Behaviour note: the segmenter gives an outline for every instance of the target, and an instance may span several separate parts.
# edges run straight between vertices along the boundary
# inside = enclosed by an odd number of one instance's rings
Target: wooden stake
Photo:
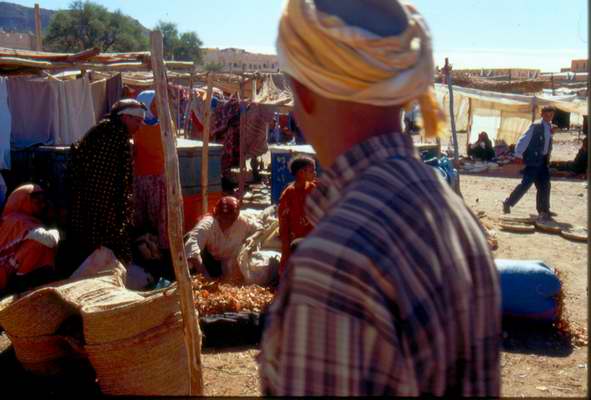
[[[452,133],[454,148],[454,161],[453,163],[454,167],[459,169],[459,148],[456,129],[454,113],[454,108],[453,85],[451,71],[451,66],[449,65],[448,58],[445,58],[445,66],[444,68],[446,76],[446,80],[448,85],[450,106],[450,118]],[[457,183],[454,189],[458,195],[462,197],[460,185],[460,175],[458,170],[457,179]]]
[[[468,152],[469,147],[470,145],[470,141],[471,131],[473,123],[473,117],[472,112],[473,114],[472,103],[472,98],[468,98],[469,105],[468,110],[468,118],[467,137],[467,141],[466,145],[467,145],[466,151]]]
[[[244,79],[242,79],[240,86],[240,94],[239,98],[240,106],[240,143],[239,147],[240,155],[240,165],[239,188],[239,199],[242,200],[245,192],[245,174],[246,170],[245,149],[245,137],[247,122],[246,103],[244,99]]]
[[[42,32],[41,17],[40,8],[38,3],[36,3],[34,7],[35,21],[35,50],[38,51],[42,51]]]
[[[454,101],[453,92],[451,71],[451,67],[448,62],[448,58],[446,58],[444,70],[446,75],[446,80],[448,87],[449,92],[450,110],[450,121],[451,125],[454,148],[454,163],[456,166],[459,161],[459,148],[458,144],[454,113]]]
[[[208,153],[210,130],[210,124],[212,111],[211,107],[211,103],[213,92],[213,80],[211,74],[208,74],[207,79],[207,90],[205,102],[205,124],[202,139],[201,175],[202,212],[204,216],[208,211],[208,159],[209,153]]]
[[[183,129],[183,133],[185,138],[189,138],[188,134],[190,123],[191,106],[193,101],[193,87],[194,73],[194,69],[191,73],[189,80],[189,98],[187,106],[184,115],[185,119]]]
[[[178,287],[183,324],[190,382],[187,395],[202,396],[203,386],[201,364],[201,334],[193,297],[193,290],[183,243],[183,226],[182,195],[180,181],[178,157],[176,147],[175,129],[170,110],[166,72],[163,57],[163,46],[162,33],[154,30],[150,35],[152,55],[151,60],[154,77],[157,104],[159,112],[161,135],[164,149],[167,199],[168,232],[171,255]]]

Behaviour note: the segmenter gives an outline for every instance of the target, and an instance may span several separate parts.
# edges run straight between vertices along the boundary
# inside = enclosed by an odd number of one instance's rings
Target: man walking
[[[550,207],[550,188],[551,190],[549,163],[552,149],[552,121],[554,117],[555,111],[553,107],[547,106],[542,109],[542,119],[533,123],[530,127],[518,140],[515,150],[515,156],[523,161],[525,167],[521,172],[523,176],[522,181],[513,191],[510,195],[503,203],[503,212],[508,215],[511,211],[511,208],[515,206],[532,186],[535,185],[537,191],[536,200],[536,207],[540,220],[548,220],[551,218]]]
[[[488,245],[478,222],[462,201],[431,167],[422,164],[410,136],[401,133],[402,105],[419,102],[426,135],[435,137],[444,124],[432,90],[434,68],[430,34],[423,18],[412,6],[397,0],[288,0],[281,19],[277,44],[281,69],[288,75],[294,96],[294,114],[306,140],[313,146],[324,171],[316,190],[308,197],[306,214],[315,227],[291,255],[276,298],[267,315],[260,358],[260,371],[264,394],[277,396],[304,395],[350,396],[357,395],[417,396],[422,395],[499,397],[500,298],[498,276]]]

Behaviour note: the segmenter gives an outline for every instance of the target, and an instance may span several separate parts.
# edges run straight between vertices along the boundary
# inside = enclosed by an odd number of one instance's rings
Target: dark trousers
[[[218,278],[222,276],[222,267],[221,262],[213,257],[206,247],[201,253],[202,261],[203,265],[206,269],[211,278]]]
[[[551,187],[549,167],[545,164],[540,166],[526,166],[521,172],[523,176],[522,181],[513,191],[507,200],[507,204],[511,207],[514,207],[531,187],[534,184],[537,190],[536,202],[536,206],[538,213],[548,213],[550,210],[550,193]]]

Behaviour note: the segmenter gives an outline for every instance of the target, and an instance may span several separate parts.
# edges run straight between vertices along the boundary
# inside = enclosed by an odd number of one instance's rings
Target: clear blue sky
[[[441,65],[446,55],[456,68],[498,67],[534,67],[550,72],[569,66],[571,58],[587,58],[588,25],[586,0],[416,0],[412,1],[423,14],[430,26],[434,37],[436,63]],[[278,21],[283,4],[283,0],[172,0],[166,1],[144,0],[95,0],[111,10],[119,9],[138,20],[148,28],[152,28],[160,19],[177,23],[181,31],[196,31],[207,47],[237,47],[265,53],[273,53]],[[38,0],[42,8],[54,9],[67,8],[71,0]],[[17,3],[33,7],[35,0],[11,0]]]

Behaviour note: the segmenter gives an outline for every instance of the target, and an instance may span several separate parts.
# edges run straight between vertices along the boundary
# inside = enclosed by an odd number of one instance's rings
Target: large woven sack
[[[28,371],[36,375],[43,376],[47,376],[62,375],[68,368],[71,362],[84,357],[83,348],[70,337],[58,335],[52,335],[22,338],[8,334],[17,358],[23,367]]]
[[[184,343],[183,326],[180,312],[162,324],[151,330],[130,338],[121,340],[106,344],[86,345],[85,349],[96,373],[98,383],[103,394],[108,395],[139,395],[152,396],[185,395],[189,394],[189,382],[187,357]]]
[[[64,320],[76,312],[76,308],[67,303],[54,288],[43,288],[21,297],[16,295],[5,298],[0,303],[0,324],[10,335],[23,338],[41,336],[53,334],[57,330]]]
[[[83,321],[85,342],[92,345],[108,343],[130,338],[143,333],[163,324],[179,312],[180,308],[178,293],[175,285],[165,290],[143,294],[140,300],[130,303],[125,303],[116,299],[111,303],[106,302],[84,306],[81,311]]]
[[[0,324],[6,331],[13,341],[17,358],[24,368],[35,374],[54,375],[62,372],[62,366],[72,359],[78,357],[79,351],[60,335],[56,333],[67,320],[80,314],[80,310],[84,305],[88,306],[106,304],[127,304],[143,300],[143,297],[124,288],[123,280],[126,272],[114,264],[113,268],[100,271],[98,276],[85,279],[71,279],[50,284],[20,295],[11,296],[0,302]]]

